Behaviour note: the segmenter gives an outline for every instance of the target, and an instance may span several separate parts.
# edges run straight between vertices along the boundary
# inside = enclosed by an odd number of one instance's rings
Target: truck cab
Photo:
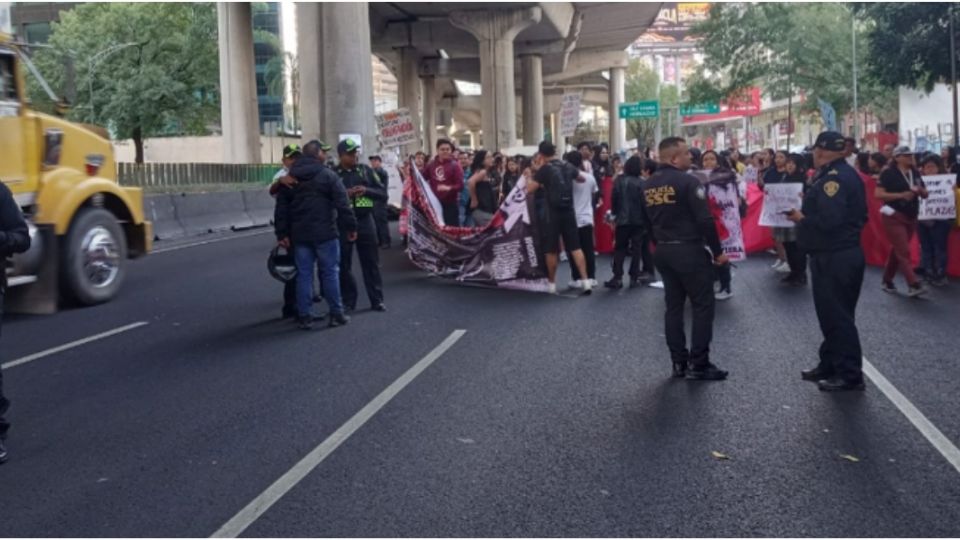
[[[0,180],[10,188],[30,227],[32,245],[29,251],[6,261],[4,270],[8,278],[7,310],[28,313],[52,313],[64,298],[84,306],[105,302],[117,296],[125,277],[127,259],[142,256],[150,251],[153,239],[152,226],[144,217],[142,191],[137,188],[124,188],[118,184],[113,151],[107,132],[101,128],[79,124],[32,110],[26,94],[25,68],[42,81],[40,75],[9,33],[0,28]]]

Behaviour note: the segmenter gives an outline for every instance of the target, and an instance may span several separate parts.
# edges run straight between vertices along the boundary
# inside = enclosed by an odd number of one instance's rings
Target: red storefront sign
[[[759,88],[753,87],[745,90],[742,94],[724,101],[720,102],[720,112],[713,114],[704,114],[688,116],[683,117],[683,124],[700,123],[744,116],[755,116],[760,114],[760,92]]]

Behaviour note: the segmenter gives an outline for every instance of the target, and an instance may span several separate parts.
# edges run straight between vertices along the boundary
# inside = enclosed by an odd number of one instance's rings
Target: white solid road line
[[[312,471],[401,391],[456,343],[467,331],[460,329],[453,332],[442,342],[385,389],[318,446],[303,458],[212,535],[211,538],[236,538]]]
[[[150,324],[145,321],[140,321],[108,331],[81,339],[62,345],[36,353],[2,364],[1,369],[6,370],[21,365],[67,350],[95,341],[109,337]]]
[[[252,233],[242,234],[238,234],[200,241],[187,244],[168,247],[163,247],[151,251],[150,254],[160,254],[195,247],[232,240],[247,238],[258,236],[273,232],[272,228],[264,230],[259,230]]]
[[[955,469],[960,473],[960,450],[934,425],[900,392],[864,357],[863,362],[863,371],[874,384],[901,412],[914,426]]]

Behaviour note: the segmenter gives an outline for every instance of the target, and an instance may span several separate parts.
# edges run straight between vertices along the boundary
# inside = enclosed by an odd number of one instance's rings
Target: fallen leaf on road
[[[860,461],[860,459],[852,455],[846,454],[842,454],[839,456],[843,459],[856,463]]]
[[[713,457],[719,460],[729,460],[730,458],[729,456],[720,452],[716,451],[712,451],[711,454]]]

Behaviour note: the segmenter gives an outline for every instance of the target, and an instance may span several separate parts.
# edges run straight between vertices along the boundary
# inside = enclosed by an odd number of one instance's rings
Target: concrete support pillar
[[[543,93],[542,58],[538,55],[523,55],[521,59],[522,96],[523,134],[524,145],[536,145],[543,139],[543,120],[544,116]]]
[[[618,110],[619,104],[625,101],[625,72],[624,68],[615,67],[610,69],[609,94],[609,141],[611,153],[615,153],[620,151],[626,147],[625,136],[626,127],[625,120],[619,119]]]
[[[540,21],[542,14],[540,6],[512,11],[501,10],[491,11],[460,11],[451,13],[450,20],[454,26],[470,32],[479,42],[480,63],[482,94],[481,99],[482,107],[483,145],[486,149],[493,151],[516,145],[516,114],[514,74],[514,39],[520,31]]]
[[[423,93],[423,122],[424,138],[423,140],[426,152],[431,155],[435,153],[436,145],[438,138],[436,129],[438,121],[437,115],[438,95],[436,81],[435,77],[425,77],[422,79]]]
[[[550,125],[553,144],[557,146],[559,152],[565,149],[563,138],[560,134],[560,121],[559,114],[555,113],[550,113]]]
[[[478,149],[480,141],[480,135],[479,131],[473,130],[469,132],[471,148],[474,150]]]
[[[323,134],[327,143],[333,145],[338,142],[340,134],[357,134],[361,136],[364,155],[370,155],[380,150],[376,137],[371,60],[371,45],[368,2],[329,2],[320,4],[324,64],[329,67],[322,71]]]
[[[223,160],[227,163],[257,163],[261,161],[260,152],[259,115],[256,88],[251,7],[249,3],[222,3],[217,4],[218,20],[219,64],[221,96],[221,123],[223,135]]]
[[[321,76],[323,59],[322,46],[321,3],[298,2],[296,6],[297,18],[297,48],[300,85],[299,124],[301,125],[303,141],[322,138],[322,80]]]
[[[418,66],[420,58],[415,47],[402,47],[400,51],[399,88],[398,101],[400,108],[409,108],[415,129],[418,134],[418,141],[404,147],[404,154],[414,153],[421,148],[425,140],[421,134],[426,123],[422,123],[421,118],[423,92],[421,90],[421,81],[418,75]]]

